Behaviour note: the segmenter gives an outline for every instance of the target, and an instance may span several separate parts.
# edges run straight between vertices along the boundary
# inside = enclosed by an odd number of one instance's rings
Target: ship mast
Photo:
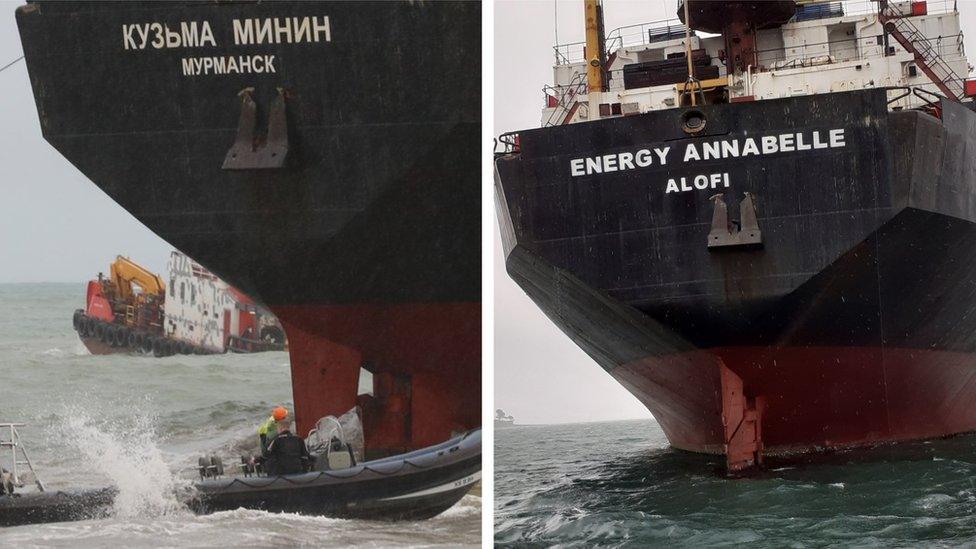
[[[688,70],[688,75],[685,87],[685,90],[689,92],[692,106],[696,106],[696,100],[695,91],[693,86],[698,83],[694,75],[694,68],[692,59],[691,36],[691,25],[688,4],[686,0],[683,7],[684,11],[685,31],[685,52]],[[701,87],[699,83],[698,87]]]
[[[604,74],[605,64],[605,43],[602,4],[602,0],[584,0],[586,33],[586,49],[587,71],[588,92],[599,94],[605,90]]]

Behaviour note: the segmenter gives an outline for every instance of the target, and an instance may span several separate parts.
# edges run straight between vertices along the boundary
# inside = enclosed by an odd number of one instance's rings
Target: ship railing
[[[9,449],[9,472],[12,484],[19,487],[25,485],[24,476],[30,475],[39,491],[44,492],[45,488],[35,471],[33,464],[21,439],[17,428],[27,426],[23,423],[0,423],[0,453],[6,454]],[[2,434],[6,434],[6,438],[2,438]]]
[[[520,152],[519,132],[508,132],[500,135],[495,140],[494,154],[501,155],[516,153]]]
[[[586,44],[584,40],[580,42],[566,43],[553,46],[555,57],[555,65],[560,66],[565,65],[585,63],[585,50]]]
[[[583,63],[585,59],[585,42],[574,42],[570,43],[560,44],[553,46],[556,66],[568,65],[578,63]]]
[[[611,53],[625,47],[635,47],[672,39],[684,39],[685,25],[678,18],[670,18],[620,27],[612,30],[606,34],[605,51]],[[560,44],[553,47],[556,66],[585,62],[585,41]],[[879,7],[878,0],[842,0],[844,16],[877,15]],[[929,0],[926,4],[928,16],[956,12],[958,0]],[[901,7],[902,11],[910,9],[911,3],[907,0],[900,2],[889,0],[889,6]],[[703,38],[715,35],[693,31],[693,35]]]
[[[545,108],[553,108],[543,125],[545,127],[563,124],[575,107],[579,96],[587,94],[587,78],[586,73],[576,72],[568,85],[553,86],[547,85],[543,87],[543,91],[545,103]]]
[[[898,8],[898,4],[887,4],[881,15],[886,27],[891,26],[891,35],[907,50],[912,51],[917,59],[917,63],[923,70],[945,93],[954,95],[957,100],[965,95],[964,90],[964,81],[947,62],[930,39],[912,22],[910,18],[900,17],[902,13]]]
[[[672,40],[685,40],[686,26],[677,18],[661,20],[620,27],[612,30],[606,35],[607,51],[612,52],[625,47],[631,47]],[[699,36],[696,32],[692,31],[692,36]]]
[[[675,18],[624,26],[611,30],[605,37],[605,51],[609,54],[623,47],[638,46],[674,39],[684,39],[685,33],[685,25]],[[585,63],[585,41],[560,44],[553,46],[555,61],[556,66]]]
[[[862,15],[877,15],[879,7],[878,0],[845,0],[842,2],[844,10],[845,16]],[[956,12],[958,7],[958,0],[928,0],[926,3],[926,10],[928,15],[936,15]],[[889,9],[900,9],[903,14],[907,16],[911,15],[911,2],[907,0],[888,0],[889,5]]]
[[[884,55],[883,36],[879,35],[839,41],[806,44],[786,49],[780,48],[756,51],[759,66],[753,71],[766,72],[812,67],[845,62],[879,58]],[[963,34],[934,38],[929,41],[931,48],[945,60],[950,62],[965,61],[963,42]],[[619,69],[607,72],[610,89],[620,88],[623,84],[623,71]],[[898,44],[893,39],[891,44]]]
[[[760,71],[774,71],[851,61],[857,61],[885,56],[883,34],[840,41],[825,42],[799,45],[795,47],[758,50],[756,54]],[[963,33],[928,39],[928,46],[945,60],[956,61],[964,58]],[[891,44],[898,44],[894,40],[890,40]]]
[[[941,119],[942,110],[941,101],[948,100],[934,83],[916,86],[887,87],[888,97],[887,105],[889,110],[894,111],[909,109],[921,110]]]

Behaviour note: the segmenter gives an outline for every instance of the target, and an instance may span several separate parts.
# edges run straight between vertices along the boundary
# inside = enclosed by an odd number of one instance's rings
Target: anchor
[[[740,204],[740,219],[738,223],[729,221],[728,208],[724,198],[724,193],[719,193],[709,198],[713,203],[713,216],[707,243],[708,249],[738,246],[762,246],[762,234],[759,228],[756,213],[755,198],[752,193],[744,192],[745,197]]]
[[[283,167],[289,150],[287,123],[285,108],[285,91],[278,87],[278,95],[273,101],[269,113],[267,134],[263,140],[255,134],[257,107],[252,96],[255,88],[247,87],[237,94],[241,97],[241,112],[235,141],[227,153],[222,166],[223,170],[275,169]]]

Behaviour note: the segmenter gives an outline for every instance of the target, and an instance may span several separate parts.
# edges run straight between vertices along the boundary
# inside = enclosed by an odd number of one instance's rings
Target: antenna
[[[559,0],[553,0],[554,16],[554,41],[555,45],[559,46],[558,35],[558,4]]]

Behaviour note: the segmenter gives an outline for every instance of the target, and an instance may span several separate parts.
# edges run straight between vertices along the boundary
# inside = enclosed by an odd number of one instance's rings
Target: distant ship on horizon
[[[494,426],[496,429],[501,428],[508,428],[516,426],[514,417],[505,413],[503,409],[497,409],[495,413]]]

